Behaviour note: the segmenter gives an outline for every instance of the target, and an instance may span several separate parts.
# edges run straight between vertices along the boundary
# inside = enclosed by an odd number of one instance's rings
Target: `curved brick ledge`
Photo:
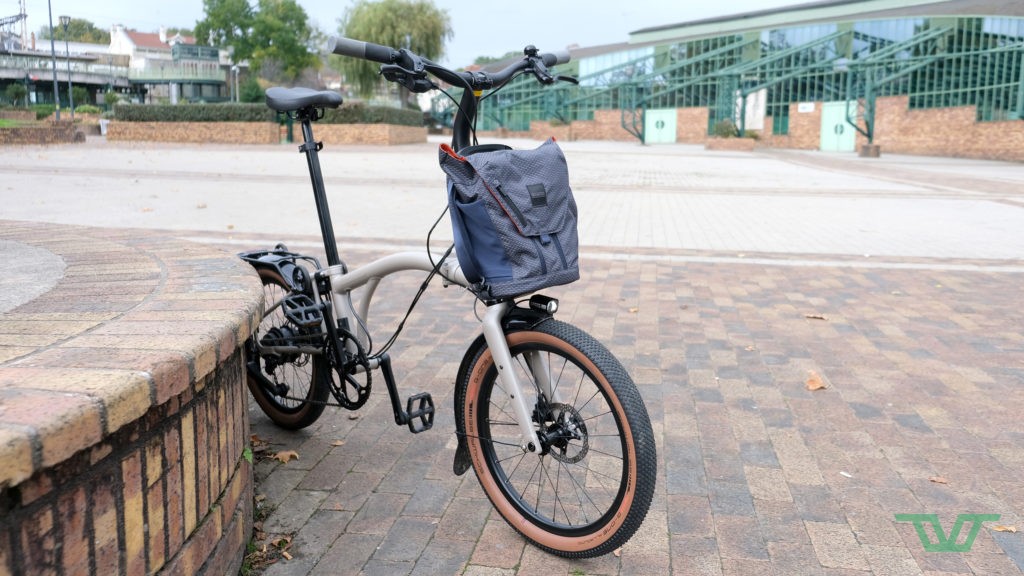
[[[102,229],[0,221],[0,238],[47,250],[65,260],[64,276],[51,291],[0,315],[0,574],[223,574],[237,571],[251,527],[252,471],[241,455],[248,441],[248,412],[241,345],[261,313],[262,295],[258,280],[243,262],[224,252],[145,231]]]

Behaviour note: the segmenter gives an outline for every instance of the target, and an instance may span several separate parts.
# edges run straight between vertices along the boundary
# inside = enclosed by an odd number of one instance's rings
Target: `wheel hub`
[[[539,419],[540,429],[538,435],[541,442],[542,454],[549,454],[555,459],[564,463],[576,463],[583,459],[589,451],[589,438],[585,422],[579,412],[569,405],[557,403],[547,404],[543,418]]]

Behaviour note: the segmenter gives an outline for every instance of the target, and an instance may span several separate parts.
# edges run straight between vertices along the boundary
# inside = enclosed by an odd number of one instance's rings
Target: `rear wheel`
[[[265,315],[253,336],[246,342],[248,387],[257,403],[265,414],[279,426],[289,429],[301,429],[313,424],[323,412],[329,393],[330,363],[324,362],[321,354],[260,352],[257,342],[265,347],[292,345],[301,340],[301,330],[288,321],[281,307],[276,305],[291,291],[283,278],[271,270],[258,270],[263,286],[266,306],[273,307]]]
[[[524,450],[508,392],[503,387],[488,347],[480,347],[457,387],[456,410],[475,471],[487,496],[505,520],[531,542],[549,552],[574,559],[601,555],[617,549],[637,531],[650,506],[656,478],[656,450],[648,414],[637,389],[618,361],[596,340],[574,327],[551,319],[531,329],[506,334],[512,357],[512,369],[518,377],[542,445],[539,454]],[[551,399],[543,393],[542,380],[550,381]]]

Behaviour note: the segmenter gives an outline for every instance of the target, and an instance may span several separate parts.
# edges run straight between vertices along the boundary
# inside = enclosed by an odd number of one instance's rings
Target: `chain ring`
[[[321,377],[327,378],[331,393],[341,407],[351,410],[355,410],[363,406],[369,399],[372,383],[371,371],[368,359],[359,341],[348,332],[340,329],[338,341],[325,347],[324,352],[324,358],[327,362],[327,369]],[[346,359],[344,366],[339,369],[335,364],[332,346],[340,344],[343,350],[348,350],[350,342],[355,347],[356,353],[343,352]],[[360,374],[365,378],[365,382],[358,381]],[[341,381],[336,379],[335,374]]]

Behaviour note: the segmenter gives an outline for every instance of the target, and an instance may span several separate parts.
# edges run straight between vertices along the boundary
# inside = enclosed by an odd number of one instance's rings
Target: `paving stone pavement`
[[[472,473],[453,477],[454,429],[451,388],[462,353],[477,331],[471,295],[433,285],[416,309],[392,353],[402,395],[430,391],[439,409],[434,429],[416,436],[395,425],[383,388],[356,413],[330,409],[304,432],[279,431],[253,406],[251,431],[273,451],[295,450],[298,460],[257,459],[256,469],[266,537],[291,536],[291,557],[266,568],[264,575],[403,574],[531,575],[542,574],[1014,575],[1024,572],[1024,297],[1024,165],[888,155],[878,159],[795,151],[706,152],[696,147],[564,142],[582,218],[581,282],[549,291],[561,299],[560,317],[601,339],[629,370],[647,403],[658,444],[658,482],[651,510],[639,532],[618,554],[578,562],[556,558],[526,544],[492,509]],[[120,146],[92,141],[82,147],[0,149],[0,219],[32,219],[179,230],[181,236],[236,251],[286,241],[294,248],[318,249],[303,162],[291,147]],[[418,242],[441,209],[434,144],[383,149],[352,147],[324,154],[342,251],[351,266]],[[896,514],[936,514],[946,534],[960,514],[998,514],[1000,520],[985,522],[968,552],[926,552],[913,523],[896,521]],[[378,338],[387,338],[422,278],[405,274],[380,286],[372,312]],[[814,372],[827,387],[810,392],[805,384]],[[286,188],[298,207],[278,200]],[[335,166],[350,156],[349,173]]]

